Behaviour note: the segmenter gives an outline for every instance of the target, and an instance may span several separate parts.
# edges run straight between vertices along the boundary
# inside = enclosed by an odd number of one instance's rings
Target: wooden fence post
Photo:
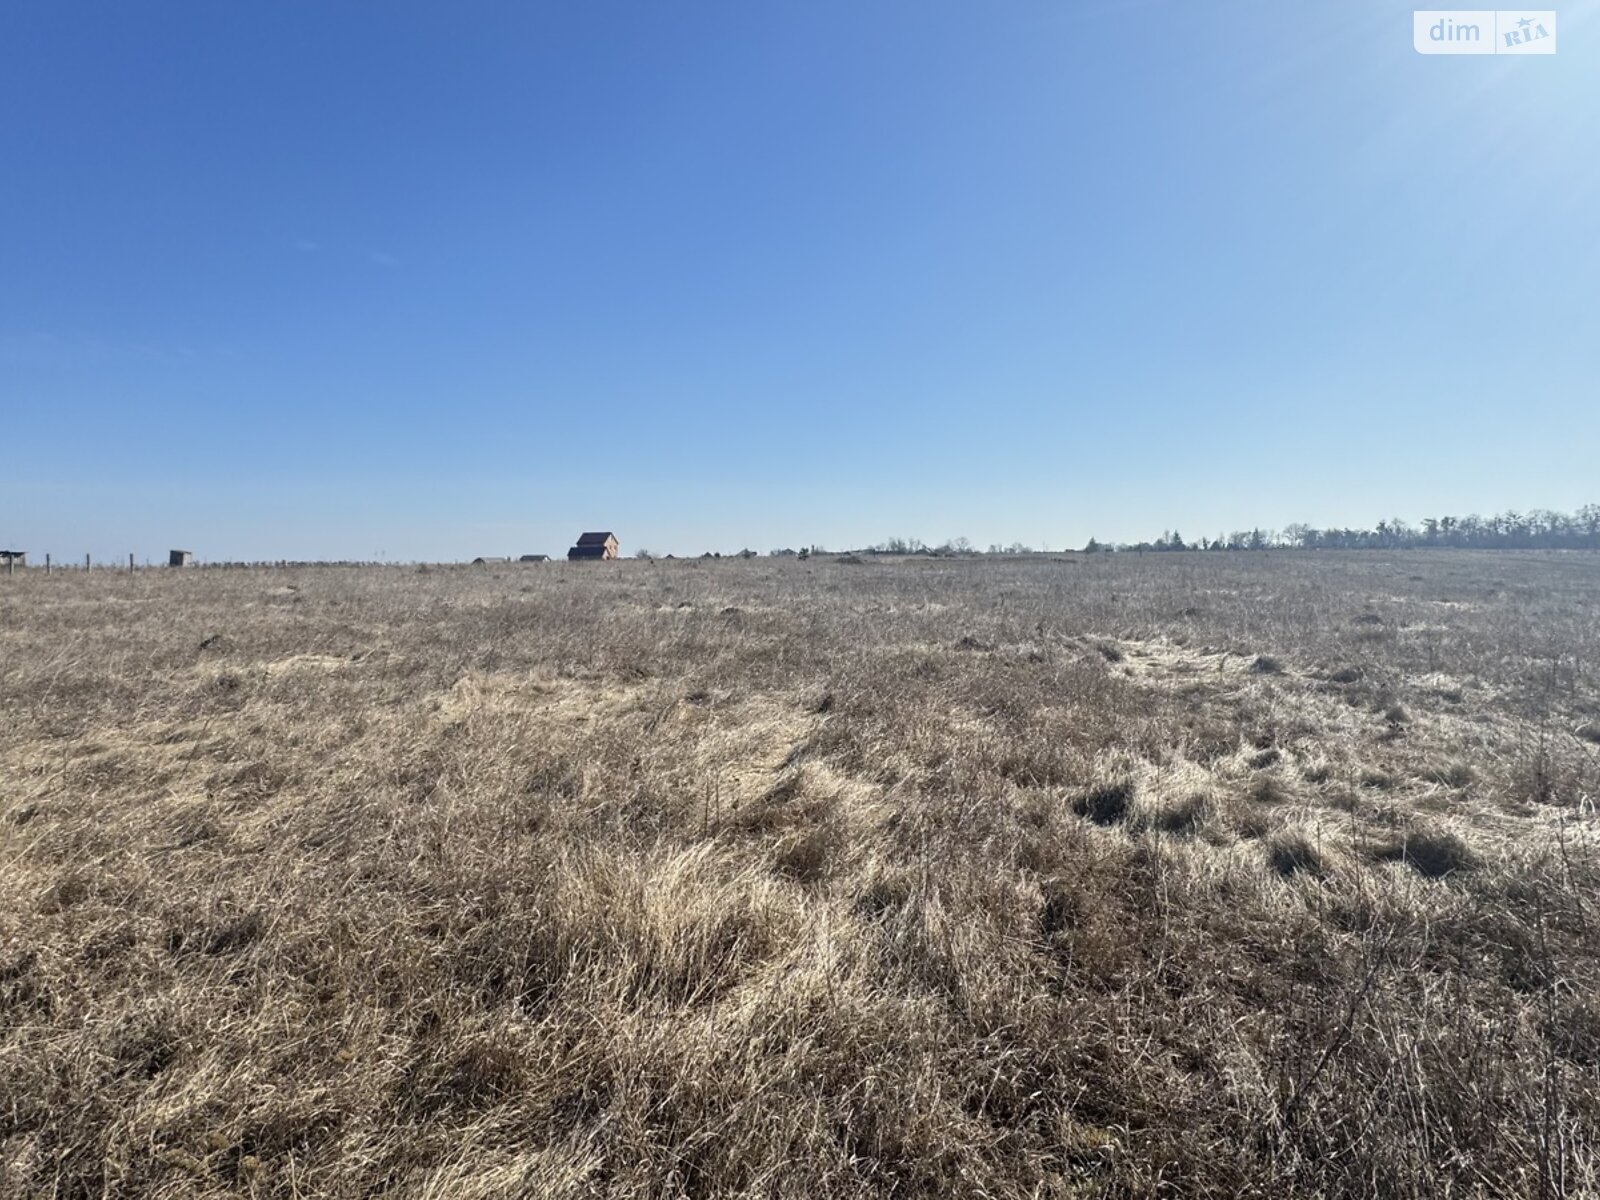
[[[85,555],[85,569],[86,571],[91,569],[91,555],[87,552]]]
[[[128,558],[128,570],[131,577],[134,573],[134,554],[130,552]]]
[[[46,552],[45,559],[45,569],[47,576],[50,574],[51,568],[51,555]]]

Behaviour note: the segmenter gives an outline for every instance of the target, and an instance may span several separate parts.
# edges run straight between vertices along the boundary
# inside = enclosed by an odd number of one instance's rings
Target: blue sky
[[[0,541],[66,556],[156,555],[182,544],[204,556],[453,558],[563,549],[581,528],[616,528],[628,552],[861,544],[894,535],[1064,545],[1285,523],[1335,524],[1600,501],[1600,0],[1562,6],[1555,57],[1424,57],[1412,50],[1411,7],[1360,0],[1075,3],[830,0],[669,4],[10,3],[0,13]]]

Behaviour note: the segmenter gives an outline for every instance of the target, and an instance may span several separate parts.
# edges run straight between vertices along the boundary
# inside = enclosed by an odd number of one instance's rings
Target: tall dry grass
[[[1600,1190],[1600,897],[1593,800],[1600,787],[1600,560],[1591,555],[1170,555],[1082,560],[646,563],[516,568],[22,574],[0,583],[0,1193],[9,1196],[1584,1196]]]

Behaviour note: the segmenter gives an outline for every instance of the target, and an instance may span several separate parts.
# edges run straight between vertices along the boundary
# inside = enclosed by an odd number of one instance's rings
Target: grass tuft
[[[1127,780],[1097,787],[1077,797],[1073,802],[1073,811],[1099,825],[1113,825],[1121,822],[1127,817],[1134,793],[1134,785]]]
[[[1272,870],[1280,876],[1288,877],[1301,873],[1319,877],[1324,873],[1324,863],[1321,851],[1301,832],[1281,832],[1267,841],[1266,847],[1267,860]]]
[[[1446,832],[1425,831],[1412,833],[1379,846],[1374,854],[1380,861],[1403,862],[1427,878],[1440,879],[1471,869],[1478,865],[1479,858],[1459,836]]]

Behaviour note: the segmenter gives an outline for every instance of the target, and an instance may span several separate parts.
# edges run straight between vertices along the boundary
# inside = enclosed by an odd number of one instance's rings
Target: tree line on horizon
[[[1401,517],[1378,521],[1373,528],[1318,528],[1302,523],[1289,524],[1280,531],[1257,528],[1186,541],[1178,530],[1167,531],[1154,541],[1118,545],[1117,549],[1144,551],[1225,550],[1260,550],[1272,548],[1355,549],[1457,548],[1464,549],[1600,549],[1600,504],[1588,504],[1569,514],[1540,508],[1524,514],[1513,510],[1487,517],[1478,515],[1427,517],[1414,525]],[[1111,548],[1091,538],[1085,549],[1090,551]]]
[[[1587,504],[1571,514],[1541,508],[1522,513],[1513,510],[1487,517],[1478,515],[1427,517],[1414,524],[1398,517],[1378,521],[1373,528],[1332,527],[1324,529],[1297,522],[1278,530],[1256,528],[1189,540],[1177,530],[1165,531],[1155,540],[1135,542],[1103,542],[1092,536],[1082,548],[1083,552],[1247,551],[1290,548],[1334,550],[1436,548],[1479,549],[1600,549],[1600,504]],[[893,537],[855,553],[944,556],[1029,554],[1042,552],[1020,542],[992,544],[982,552],[966,538],[954,538],[933,546],[915,538]],[[813,555],[830,553],[820,545],[808,548]],[[774,550],[773,556],[794,554],[792,550]]]

